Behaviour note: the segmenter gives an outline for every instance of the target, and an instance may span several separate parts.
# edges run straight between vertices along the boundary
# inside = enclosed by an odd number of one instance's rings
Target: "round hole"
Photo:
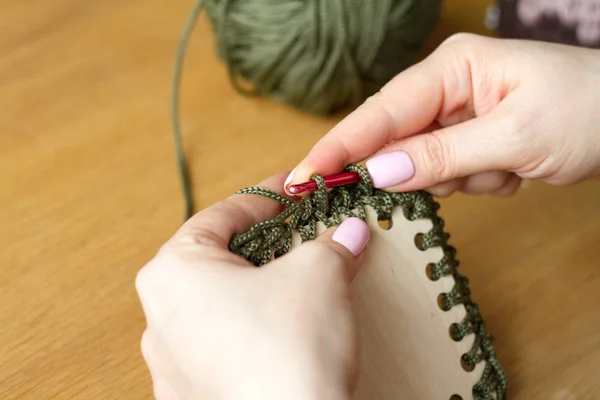
[[[459,342],[463,339],[458,338],[456,334],[452,333],[459,328],[457,323],[452,323],[449,328],[449,335],[453,341]]]
[[[423,248],[423,234],[421,233],[419,233],[415,235],[414,241],[415,245],[418,249],[422,251],[426,249]]]
[[[475,369],[475,365],[470,364],[465,360],[465,356],[464,354],[461,358],[461,365],[464,370],[468,372],[470,372],[474,370]]]
[[[393,224],[393,222],[392,218],[388,218],[390,219],[378,220],[378,222],[379,226],[384,230],[388,230],[392,228]]]
[[[463,398],[459,395],[455,394],[451,396],[449,400],[463,400]]]
[[[440,293],[437,298],[437,302],[439,307],[442,311],[446,311],[450,310],[450,307],[446,306],[444,301],[446,296],[446,294],[444,293]]]
[[[433,269],[435,266],[435,264],[433,263],[429,263],[426,267],[426,274],[429,279],[433,281],[437,281],[438,279],[438,278],[433,276]],[[434,279],[435,278],[437,279]]]

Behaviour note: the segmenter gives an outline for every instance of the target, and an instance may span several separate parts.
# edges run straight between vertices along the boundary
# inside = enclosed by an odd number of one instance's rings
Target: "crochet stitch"
[[[468,279],[457,271],[456,249],[448,244],[449,235],[444,232],[444,221],[436,214],[439,207],[430,194],[422,191],[402,193],[391,193],[374,188],[370,176],[362,166],[353,164],[347,167],[345,171],[355,171],[361,175],[363,181],[350,185],[327,189],[321,175],[312,176],[319,188],[296,203],[272,191],[257,187],[252,187],[241,190],[237,194],[255,194],[265,196],[282,203],[288,208],[275,218],[256,224],[246,232],[235,234],[230,240],[230,250],[259,267],[292,250],[292,234],[295,230],[303,241],[315,239],[317,234],[317,223],[322,222],[327,228],[340,224],[342,217],[358,217],[366,221],[366,207],[371,207],[377,214],[378,220],[389,220],[395,207],[400,207],[407,220],[430,219],[434,225],[429,231],[418,235],[415,239],[416,246],[423,251],[433,247],[441,247],[444,255],[439,261],[426,266],[427,274],[433,282],[448,274],[454,278],[455,284],[450,292],[440,294],[437,302],[444,312],[461,303],[466,308],[466,317],[460,322],[449,327],[452,340],[459,341],[472,332],[476,338],[470,350],[461,357],[464,370],[471,371],[477,363],[485,361],[486,365],[483,374],[473,388],[474,400],[506,399],[506,376],[496,357],[492,337],[487,331],[477,305],[471,300]]]

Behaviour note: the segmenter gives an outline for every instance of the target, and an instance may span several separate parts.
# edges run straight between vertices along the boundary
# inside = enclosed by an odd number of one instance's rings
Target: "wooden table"
[[[136,272],[181,223],[183,214],[180,186],[171,146],[169,100],[172,65],[179,34],[191,8],[191,1],[142,0],[89,2],[77,0],[0,1],[0,269],[0,399],[150,399],[151,385],[139,351],[139,339],[145,324],[133,285]],[[563,400],[597,399],[600,391],[600,265],[596,251],[600,243],[600,185],[589,183],[567,188],[554,188],[535,184],[510,200],[458,195],[442,203],[442,211],[475,294],[496,341],[499,357],[508,372],[511,398]],[[283,169],[291,168],[337,120],[311,117],[266,99],[249,99],[238,95],[229,85],[223,64],[216,60],[211,31],[203,20],[194,35],[184,76],[183,121],[198,205],[204,207]],[[482,23],[486,1],[446,1],[443,21],[428,48],[456,29],[485,33]]]

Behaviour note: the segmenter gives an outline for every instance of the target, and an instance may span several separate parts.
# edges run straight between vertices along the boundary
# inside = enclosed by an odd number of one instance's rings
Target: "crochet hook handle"
[[[355,183],[360,182],[362,179],[361,175],[356,172],[346,172],[323,177],[325,182],[325,186],[328,188],[336,187]],[[310,179],[310,181],[298,184],[290,185],[287,190],[290,194],[297,195],[309,191],[315,191],[318,187],[316,181]]]

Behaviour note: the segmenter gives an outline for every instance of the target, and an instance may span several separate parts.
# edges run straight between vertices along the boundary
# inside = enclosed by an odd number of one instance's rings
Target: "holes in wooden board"
[[[435,268],[435,264],[433,263],[428,263],[426,267],[426,274],[428,278],[432,281],[436,281],[439,280],[439,277],[435,277],[433,274],[433,269]]]
[[[388,219],[378,220],[378,224],[382,230],[387,230],[391,229],[393,225],[393,221],[391,217]]]
[[[463,355],[461,358],[461,365],[464,370],[468,372],[472,372],[475,369],[475,365],[473,365],[467,362],[465,356],[467,355]]]
[[[452,323],[449,328],[449,335],[452,340],[456,342],[460,342],[462,339],[453,334],[453,330],[454,331],[458,329],[458,324],[456,323]]]
[[[451,400],[463,400],[463,398],[459,395],[455,394],[453,395],[448,399]]]
[[[415,245],[419,250],[424,251],[425,249],[423,246],[423,238],[424,234],[423,233],[419,233],[415,235],[414,241]]]
[[[445,302],[446,294],[444,293],[440,293],[437,298],[437,303],[439,307],[442,311],[449,311],[451,308],[451,306],[446,305]]]

